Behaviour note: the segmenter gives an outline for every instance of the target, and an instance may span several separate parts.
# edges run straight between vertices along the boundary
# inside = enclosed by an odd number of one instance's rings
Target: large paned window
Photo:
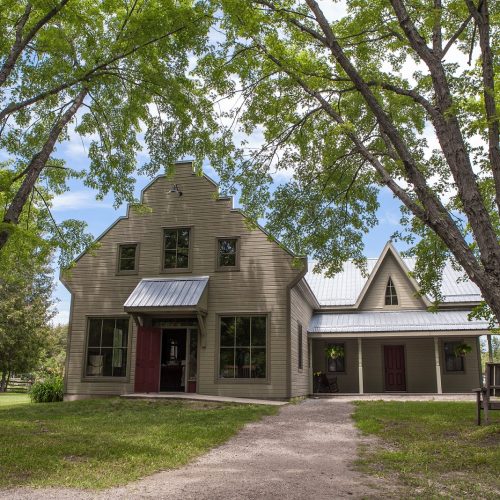
[[[172,229],[164,229],[164,261],[163,263],[164,269],[189,269],[190,228],[176,228]]]
[[[118,270],[121,273],[133,273],[137,271],[137,244],[123,244],[119,245]]]
[[[447,372],[464,372],[464,358],[461,356],[457,356],[455,351],[456,347],[461,343],[459,342],[444,342],[444,346],[445,366]]]
[[[398,305],[398,298],[395,285],[394,284],[391,278],[389,278],[388,281],[386,288],[385,297],[385,305]]]
[[[337,343],[335,344],[328,344],[328,348],[336,348],[337,353],[336,357],[328,357],[327,360],[328,371],[331,372],[341,372],[339,373],[345,372],[345,343]]]
[[[85,375],[88,377],[126,377],[129,318],[90,318],[88,324],[86,366]]]
[[[267,316],[222,316],[220,320],[220,378],[229,379],[262,379],[266,377]]]

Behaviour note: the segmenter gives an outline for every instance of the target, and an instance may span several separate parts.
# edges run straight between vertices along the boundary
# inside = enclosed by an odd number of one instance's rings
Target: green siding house
[[[405,392],[412,393],[468,393],[480,383],[479,336],[488,332],[486,323],[467,320],[467,313],[481,298],[474,284],[457,280],[459,273],[446,267],[443,282],[443,302],[438,312],[427,312],[431,298],[418,296],[418,286],[409,275],[413,261],[403,259],[389,242],[378,259],[369,259],[367,278],[349,261],[342,272],[332,278],[309,272],[307,259],[295,256],[259,228],[250,227],[241,211],[233,208],[231,198],[219,196],[217,185],[205,175],[195,175],[191,162],[177,164],[174,178],[159,176],[143,190],[142,200],[152,211],[140,214],[130,210],[98,238],[98,250],[79,256],[72,270],[60,278],[72,295],[65,389],[66,399],[139,393],[182,392],[250,398],[283,399],[320,392],[357,393]],[[465,343],[471,351],[461,356],[456,348]]]

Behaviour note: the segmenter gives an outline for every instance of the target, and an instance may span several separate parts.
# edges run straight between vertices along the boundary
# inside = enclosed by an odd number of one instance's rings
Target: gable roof
[[[403,271],[417,291],[418,285],[415,280],[407,274],[415,268],[415,258],[402,258],[394,247],[389,241],[384,248],[379,258],[368,258],[366,264],[367,276],[363,276],[361,270],[351,261],[346,262],[341,272],[330,278],[326,277],[324,273],[316,273],[309,271],[306,276],[307,281],[318,301],[322,307],[349,308],[356,308],[360,303],[367,292],[385,258],[389,252],[393,255]],[[444,304],[453,304],[477,302],[482,300],[479,289],[472,281],[463,279],[463,273],[454,269],[451,263],[447,263],[443,270],[443,277],[441,285],[441,292]],[[425,304],[429,305],[433,297],[423,297]],[[310,269],[315,266],[311,262]]]

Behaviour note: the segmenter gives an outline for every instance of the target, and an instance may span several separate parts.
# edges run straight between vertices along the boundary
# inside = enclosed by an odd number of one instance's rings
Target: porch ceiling
[[[309,324],[308,332],[312,334],[319,333],[359,333],[382,332],[393,332],[458,331],[488,331],[488,325],[487,321],[474,320],[469,322],[468,317],[469,311],[450,311],[428,312],[424,310],[407,310],[405,311],[372,311],[352,313],[318,313],[313,315]]]

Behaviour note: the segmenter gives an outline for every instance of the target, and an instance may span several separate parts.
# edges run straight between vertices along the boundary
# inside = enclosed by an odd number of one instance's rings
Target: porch
[[[320,396],[379,394],[420,394],[469,394],[480,383],[481,375],[478,341],[478,336],[459,336],[458,332],[439,337],[428,332],[411,335],[394,332],[385,336],[369,334],[348,335],[330,334],[310,334],[309,364],[311,368],[310,393]],[[454,350],[456,346],[464,343],[470,346],[470,351],[462,356],[455,356]],[[332,359],[327,351],[333,347],[334,352],[342,354]]]

